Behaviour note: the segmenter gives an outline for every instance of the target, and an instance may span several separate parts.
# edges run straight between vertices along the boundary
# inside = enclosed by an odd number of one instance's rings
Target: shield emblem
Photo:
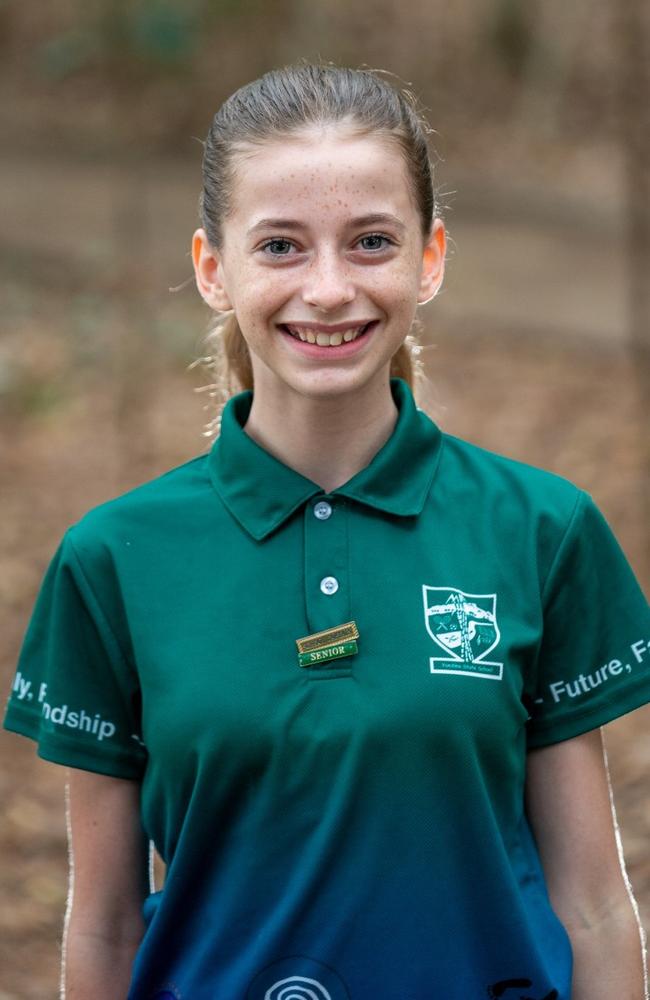
[[[499,642],[500,634],[496,616],[496,594],[469,594],[453,587],[436,587],[423,585],[423,595],[425,622],[428,633],[439,648],[449,655],[445,657],[430,657],[431,672],[457,673],[501,678],[503,663],[489,662],[486,658]]]

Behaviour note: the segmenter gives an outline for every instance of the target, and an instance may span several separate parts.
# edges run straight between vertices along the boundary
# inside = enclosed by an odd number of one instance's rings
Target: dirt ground
[[[428,398],[419,400],[445,429],[498,452],[559,472],[589,491],[607,516],[644,587],[650,583],[644,501],[648,486],[643,467],[638,371],[620,349],[607,352],[513,338],[493,331],[476,338],[459,329],[439,330],[425,353],[430,382]],[[192,393],[202,379],[178,366],[157,364],[140,422],[118,432],[111,382],[96,375],[79,380],[55,403],[32,412],[9,412],[5,424],[0,542],[5,570],[0,576],[0,598],[6,643],[0,666],[0,681],[8,691],[16,656],[42,574],[64,529],[92,506],[203,451],[201,397]],[[0,1000],[53,1000],[57,995],[60,942],[66,894],[67,864],[63,799],[64,769],[37,759],[30,741],[1,732],[0,792],[4,806],[0,829],[0,966],[2,970]],[[650,760],[650,713],[646,707],[607,726],[606,739],[627,868],[646,928],[650,928],[650,802],[647,777]],[[125,469],[125,435],[143,433],[146,426],[149,454]]]

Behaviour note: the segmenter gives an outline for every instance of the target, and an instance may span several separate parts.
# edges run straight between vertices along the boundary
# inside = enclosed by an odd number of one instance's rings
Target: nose
[[[303,300],[307,305],[325,312],[334,312],[340,307],[354,300],[356,293],[354,285],[345,262],[341,261],[339,257],[335,251],[321,253],[315,257],[306,275],[302,293]]]

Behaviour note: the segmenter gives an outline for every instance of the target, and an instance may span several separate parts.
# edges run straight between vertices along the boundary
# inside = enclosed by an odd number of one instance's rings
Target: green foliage
[[[499,0],[494,5],[488,29],[489,40],[499,60],[512,78],[518,79],[522,76],[535,40],[534,5],[523,0]]]
[[[146,2],[130,3],[112,8],[121,22],[117,26],[116,37],[125,43],[130,57],[149,62],[151,66],[160,68],[176,66],[192,58],[199,41],[201,24],[203,17],[204,0],[146,0]]]
[[[43,43],[34,53],[35,68],[46,78],[55,82],[66,78],[94,63],[101,54],[101,40],[97,34],[91,30],[77,29],[57,35]]]
[[[64,378],[57,379],[41,376],[33,372],[21,371],[15,373],[11,379],[0,378],[0,412],[13,417],[39,417],[44,416],[66,404],[69,398],[69,390]]]
[[[138,76],[149,75],[157,78],[189,67],[206,36],[206,28],[212,28],[217,21],[223,26],[232,18],[251,15],[260,4],[258,0],[129,0],[101,0],[96,3],[79,4],[74,27],[60,30],[35,49],[33,60],[35,68],[40,74],[53,81],[62,80],[79,72],[118,65],[127,72],[137,68]]]
[[[132,27],[132,34],[136,49],[162,62],[177,62],[190,56],[196,47],[198,23],[195,14],[188,5],[182,9],[175,9],[171,3],[159,0],[143,10],[134,12]]]

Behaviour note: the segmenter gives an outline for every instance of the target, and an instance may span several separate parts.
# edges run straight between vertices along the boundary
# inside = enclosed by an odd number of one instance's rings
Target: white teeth
[[[355,339],[365,327],[352,328],[343,332],[340,331],[330,334],[319,331],[315,333],[313,330],[292,326],[287,328],[289,332],[303,341],[322,346],[338,346],[343,342],[349,342]]]

